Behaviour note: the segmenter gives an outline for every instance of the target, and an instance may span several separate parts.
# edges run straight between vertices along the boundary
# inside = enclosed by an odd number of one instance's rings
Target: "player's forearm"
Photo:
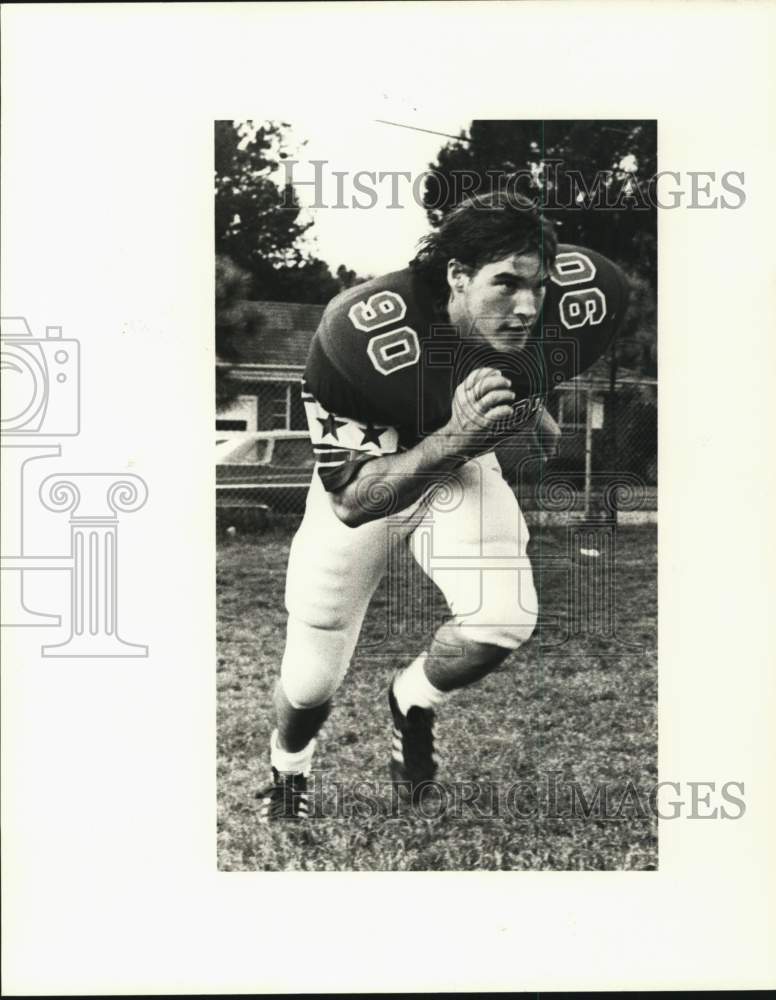
[[[360,468],[356,477],[342,489],[331,496],[332,505],[339,519],[352,528],[411,506],[431,485],[447,477],[466,460],[449,434],[439,431],[425,438],[414,447],[404,452],[379,457],[364,463]]]

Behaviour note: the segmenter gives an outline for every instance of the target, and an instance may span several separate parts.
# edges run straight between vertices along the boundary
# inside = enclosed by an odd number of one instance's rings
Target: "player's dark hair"
[[[410,263],[411,269],[425,280],[438,307],[443,307],[449,296],[447,277],[448,262],[454,258],[475,271],[487,263],[515,254],[537,253],[545,268],[549,269],[553,264],[557,250],[557,237],[553,226],[529,199],[513,191],[500,190],[488,194],[472,196],[451,210],[438,227],[420,241],[416,255]]]

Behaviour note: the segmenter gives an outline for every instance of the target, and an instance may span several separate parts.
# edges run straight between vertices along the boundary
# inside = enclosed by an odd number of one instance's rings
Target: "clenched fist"
[[[441,432],[449,437],[451,447],[460,454],[471,456],[482,454],[492,449],[497,441],[506,431],[516,397],[510,386],[510,381],[496,369],[485,367],[475,370],[458,386],[453,397],[451,418]]]

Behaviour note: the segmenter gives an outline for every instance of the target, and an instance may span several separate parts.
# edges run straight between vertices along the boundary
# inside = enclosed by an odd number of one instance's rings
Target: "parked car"
[[[315,462],[307,431],[262,431],[216,436],[216,503],[219,520],[226,519],[230,511],[244,511],[240,518],[244,521],[251,508],[267,508],[275,514],[302,514]]]

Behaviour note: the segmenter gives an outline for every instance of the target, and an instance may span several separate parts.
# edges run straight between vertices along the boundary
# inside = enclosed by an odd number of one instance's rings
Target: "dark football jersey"
[[[448,422],[455,388],[476,368],[495,367],[509,379],[516,396],[510,428],[516,429],[539,409],[549,391],[584,371],[602,355],[616,333],[627,306],[628,286],[623,271],[602,255],[582,248],[561,244],[550,277],[542,312],[525,346],[515,353],[498,352],[471,332],[452,326],[445,316],[440,316],[421,277],[410,267],[361,284],[338,295],[327,307],[310,347],[305,373],[304,398],[321,478],[328,489],[338,489],[352,478],[362,460],[410,447]]]

